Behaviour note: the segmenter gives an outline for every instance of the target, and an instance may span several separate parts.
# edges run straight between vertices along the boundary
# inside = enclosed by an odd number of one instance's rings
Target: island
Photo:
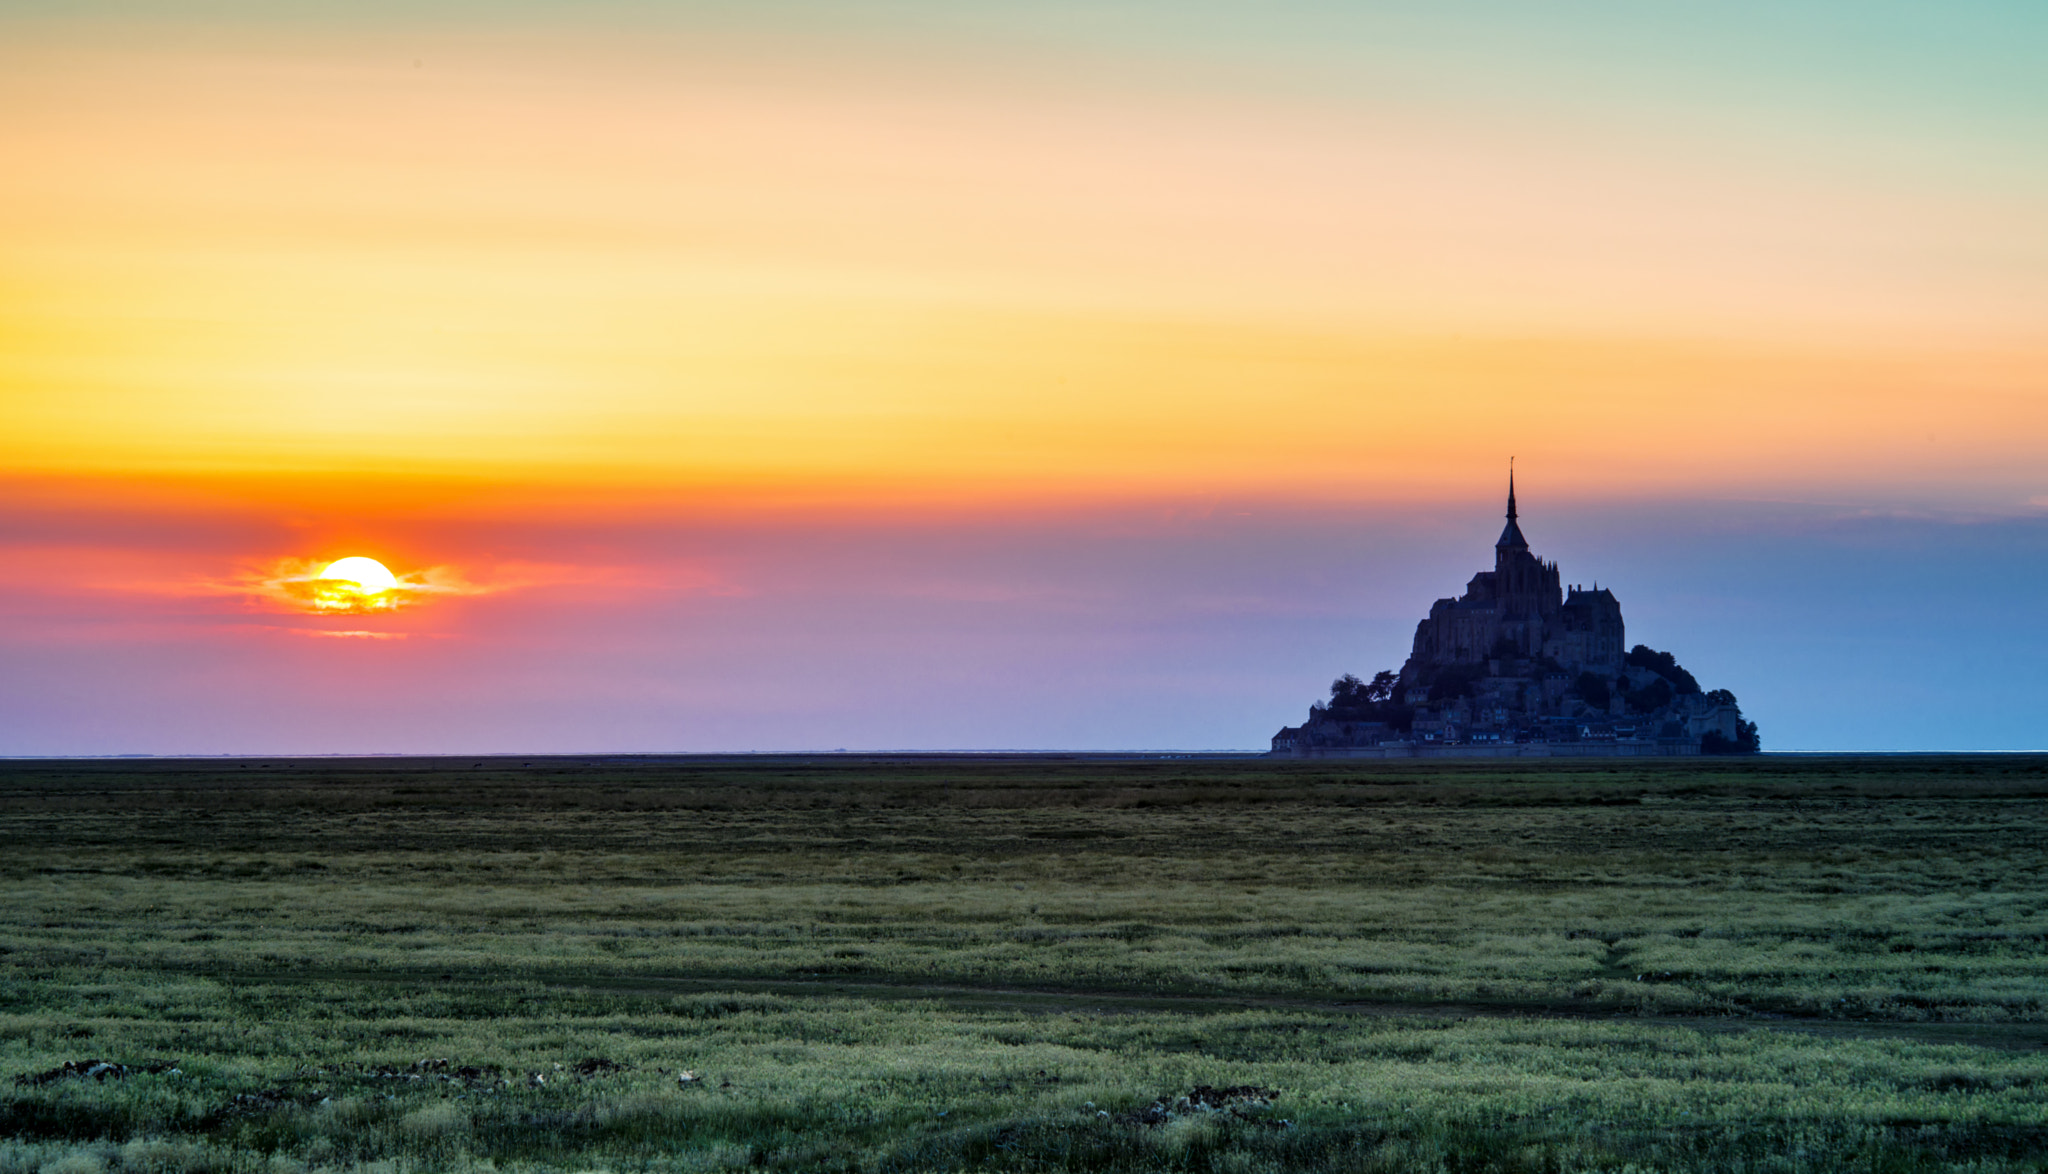
[[[1380,671],[1367,681],[1348,673],[1333,682],[1329,699],[1312,704],[1306,721],[1272,736],[1272,755],[1301,757],[1372,757],[1744,754],[1761,748],[1756,724],[1745,720],[1734,695],[1726,689],[1705,690],[1671,653],[1626,643],[1621,606],[1611,589],[1562,585],[1558,565],[1533,556],[1521,531],[1511,470],[1504,530],[1496,544],[1494,568],[1474,574],[1461,597],[1438,599],[1416,629],[1411,655],[1399,671]]]

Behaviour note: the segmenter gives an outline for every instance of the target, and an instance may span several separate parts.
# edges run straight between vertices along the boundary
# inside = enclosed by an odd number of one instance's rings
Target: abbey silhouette
[[[1272,753],[1302,756],[1375,756],[1735,753],[1757,750],[1757,734],[1727,690],[1704,691],[1671,655],[1639,645],[1627,650],[1621,604],[1610,589],[1562,588],[1558,566],[1533,555],[1521,530],[1511,469],[1504,529],[1495,545],[1493,569],[1474,574],[1461,597],[1438,599],[1417,628],[1410,657],[1398,672],[1381,672],[1369,682],[1348,675],[1333,682],[1331,699],[1313,705],[1303,726],[1283,728],[1272,740]]]

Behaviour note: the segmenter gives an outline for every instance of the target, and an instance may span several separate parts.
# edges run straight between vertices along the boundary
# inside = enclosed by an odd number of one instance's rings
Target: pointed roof
[[[1506,516],[1507,524],[1496,544],[1496,549],[1513,549],[1528,550],[1528,545],[1518,526],[1512,467],[1511,463]]]

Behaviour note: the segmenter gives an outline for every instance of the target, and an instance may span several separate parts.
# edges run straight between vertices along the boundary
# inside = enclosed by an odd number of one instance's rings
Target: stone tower
[[[1508,486],[1505,526],[1495,546],[1495,568],[1473,575],[1461,597],[1437,600],[1417,630],[1411,656],[1403,675],[1412,680],[1420,669],[1475,665],[1499,659],[1552,659],[1570,670],[1619,668],[1623,654],[1623,629],[1618,602],[1605,590],[1563,592],[1557,565],[1534,556],[1521,529],[1512,470]]]

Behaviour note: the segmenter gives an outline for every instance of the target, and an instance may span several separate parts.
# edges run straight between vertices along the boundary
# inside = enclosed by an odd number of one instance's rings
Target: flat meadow
[[[2048,757],[1994,756],[1411,762],[1053,756],[13,761],[0,774],[0,1171],[697,1170],[2015,1171],[2048,1169]]]

